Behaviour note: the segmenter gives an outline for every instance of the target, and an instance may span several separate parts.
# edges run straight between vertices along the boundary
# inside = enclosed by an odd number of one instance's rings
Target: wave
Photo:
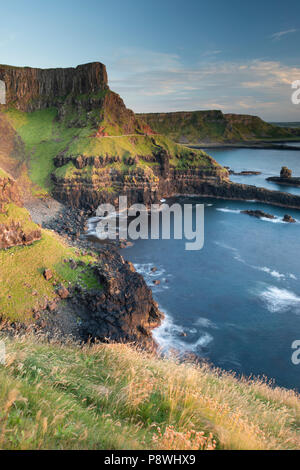
[[[273,223],[278,223],[285,224],[287,223],[283,221],[283,220],[278,217],[277,217],[274,219],[269,218],[265,217],[260,217],[260,220]]]
[[[166,311],[162,310],[165,316],[165,317],[161,325],[157,328],[153,330],[152,334],[154,339],[158,344],[160,348],[162,353],[167,353],[175,350],[182,354],[182,353],[189,352],[201,353],[201,348],[205,347],[214,339],[209,333],[205,332],[201,333],[197,340],[191,343],[180,339],[180,336],[187,330],[180,326],[175,324],[172,318]],[[192,329],[194,336],[197,332],[197,329]]]
[[[277,216],[276,215],[274,219],[266,217],[262,217],[256,218],[259,220],[267,222],[283,224],[288,225],[287,223],[282,220],[282,218],[281,218]],[[228,213],[240,214],[241,213],[241,209],[237,209],[221,208],[216,208],[216,210],[221,212]],[[295,219],[296,223],[299,223],[299,220]],[[246,202],[258,202],[256,201],[250,201],[250,200]]]
[[[268,310],[273,313],[279,312],[279,313],[288,311],[292,309],[296,309],[297,313],[300,313],[300,297],[293,292],[286,289],[281,289],[275,286],[270,286],[259,294],[261,299],[266,305]]]
[[[292,273],[288,273],[284,274],[279,272],[274,269],[264,266],[258,266],[252,265],[246,262],[241,256],[236,248],[232,247],[229,246],[221,242],[215,241],[214,243],[222,248],[226,249],[232,252],[233,254],[233,258],[238,261],[253,269],[261,271],[266,273],[279,280],[284,280],[288,279],[297,280],[297,276]]]
[[[216,208],[217,211],[229,213],[239,213],[242,212],[238,209],[234,210],[235,209],[223,208]]]
[[[257,267],[258,270],[265,272],[278,279],[284,279],[286,276],[283,274],[282,274],[275,270],[271,270],[270,268],[266,267]]]
[[[157,267],[152,263],[134,263],[134,266],[137,272],[141,274],[144,278],[146,283],[153,291],[158,292],[164,290],[169,289],[168,281],[172,277],[170,274],[166,274],[166,270],[162,267]],[[155,280],[161,280],[160,284],[156,285],[154,283]],[[151,269],[156,268],[156,271]]]
[[[198,318],[194,324],[197,326],[203,327],[206,328],[212,328],[216,329],[217,327],[212,321],[207,318],[203,317],[198,317]]]

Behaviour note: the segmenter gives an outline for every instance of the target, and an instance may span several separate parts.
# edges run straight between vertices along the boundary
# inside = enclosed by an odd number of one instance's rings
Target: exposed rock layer
[[[55,104],[57,100],[65,97],[69,95],[79,95],[89,93],[96,93],[108,89],[106,68],[103,64],[97,62],[81,65],[75,68],[64,68],[42,69],[26,67],[16,67],[4,65],[0,65],[0,80],[4,81],[6,89],[6,104],[10,105],[12,104],[18,109],[25,111],[31,111],[35,109],[41,109]]]

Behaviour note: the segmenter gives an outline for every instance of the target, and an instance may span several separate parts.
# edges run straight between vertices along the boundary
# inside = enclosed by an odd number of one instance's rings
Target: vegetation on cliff
[[[36,69],[4,66],[0,66],[0,79],[5,80],[7,91],[7,104],[0,106],[0,137],[0,165],[9,170],[16,177],[22,176],[27,185],[31,181],[31,191],[35,195],[44,196],[52,192],[56,182],[51,176],[55,171],[55,157],[60,156],[68,157],[89,156],[117,158],[121,165],[116,165],[119,172],[124,176],[136,169],[133,165],[129,168],[128,159],[134,159],[136,167],[146,170],[147,174],[153,174],[153,166],[160,164],[158,155],[163,152],[167,155],[171,166],[182,170],[194,167],[211,168],[222,168],[203,151],[193,151],[161,135],[155,135],[149,125],[135,115],[131,110],[127,109],[121,97],[109,89],[104,64],[93,63],[80,66],[75,69]],[[55,176],[62,176],[63,170],[59,169]],[[108,184],[107,190],[111,191],[112,185]],[[66,170],[70,175],[70,164]],[[110,168],[109,161],[105,168]],[[77,179],[81,176],[77,171]],[[87,177],[86,172],[81,177]]]
[[[42,230],[42,239],[29,246],[15,247],[5,250],[0,250],[0,263],[1,267],[0,276],[1,280],[0,303],[0,311],[2,320],[15,321],[26,323],[34,322],[33,315],[34,310],[46,308],[48,303],[58,298],[58,288],[62,285],[68,288],[78,283],[87,289],[102,288],[99,281],[95,276],[91,264],[96,261],[96,257],[89,255],[83,255],[77,250],[68,246],[56,233],[46,230]],[[51,280],[46,280],[43,274],[46,268],[52,272]],[[71,258],[81,265],[72,270],[72,265],[67,261]],[[15,220],[20,220],[18,215]]]
[[[7,353],[5,365],[0,365],[0,448],[5,449],[176,449],[184,450],[215,449],[298,449],[300,444],[299,424],[300,416],[300,397],[292,391],[272,387],[261,380],[237,379],[231,374],[211,369],[206,365],[198,366],[169,359],[161,359],[123,344],[100,344],[81,346],[72,343],[62,344],[54,340],[49,342],[35,337],[16,337],[12,339],[3,336]]]
[[[198,144],[214,142],[225,143],[266,140],[285,140],[300,139],[300,133],[298,129],[280,127],[266,122],[256,116],[233,114],[224,114],[220,111],[216,110],[214,111],[202,111],[180,112],[159,113],[139,114],[138,116],[146,122],[155,131],[165,135],[177,142],[193,144]]]

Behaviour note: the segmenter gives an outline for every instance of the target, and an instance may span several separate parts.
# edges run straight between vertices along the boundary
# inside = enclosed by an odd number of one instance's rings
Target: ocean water
[[[185,251],[185,240],[137,240],[132,247],[122,250],[123,256],[133,262],[137,270],[143,274],[161,308],[167,316],[162,325],[154,331],[154,335],[163,351],[174,349],[183,352],[192,352],[204,358],[213,365],[245,375],[266,376],[278,385],[300,390],[300,365],[294,365],[291,360],[293,351],[291,347],[294,340],[300,340],[300,211],[292,210],[250,202],[228,201],[200,198],[178,198],[176,203],[205,203],[205,240],[203,249],[198,251]],[[236,170],[260,170],[264,174],[260,176],[234,177],[233,180],[279,189],[264,181],[264,177],[278,174],[283,163],[294,170],[295,175],[300,175],[300,151],[283,151],[238,149],[234,150],[215,150],[210,152],[219,162]],[[239,212],[246,209],[260,209],[275,215],[276,219],[257,219]],[[281,219],[286,212],[298,220],[295,224],[284,224]],[[152,283],[156,278],[162,282],[157,286]],[[291,191],[296,188],[279,188]],[[156,272],[150,270],[155,266]]]
[[[260,171],[262,175],[247,175],[245,176],[231,175],[231,180],[238,183],[249,184],[267,188],[273,190],[285,191],[294,194],[300,194],[300,187],[293,187],[266,181],[266,178],[272,176],[279,176],[282,165],[292,169],[294,176],[300,176],[300,151],[296,150],[280,150],[248,149],[208,149],[207,152],[221,164],[225,166],[228,166],[236,172],[240,172],[245,170]],[[296,144],[289,144],[291,145],[300,146],[300,143]]]

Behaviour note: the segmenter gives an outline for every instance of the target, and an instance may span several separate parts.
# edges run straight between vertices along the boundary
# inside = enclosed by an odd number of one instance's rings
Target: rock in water
[[[290,223],[295,223],[296,221],[293,217],[287,214],[285,214],[282,220],[285,222]]]
[[[280,176],[282,178],[288,178],[292,177],[292,170],[289,169],[285,166],[284,165],[281,169]]]
[[[260,210],[244,210],[240,212],[244,214],[245,214],[258,218],[265,218],[273,219],[277,218],[273,215]]]

